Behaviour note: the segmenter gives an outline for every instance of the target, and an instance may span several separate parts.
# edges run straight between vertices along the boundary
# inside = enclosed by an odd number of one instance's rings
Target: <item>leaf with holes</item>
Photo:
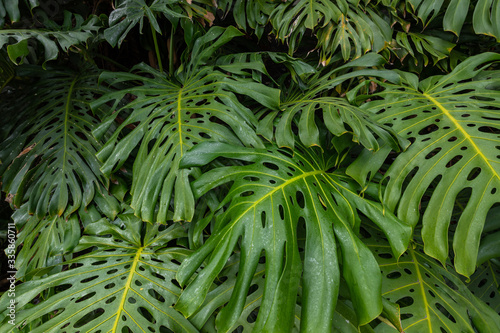
[[[15,102],[15,110],[22,115],[0,149],[0,174],[2,174],[3,190],[13,195],[12,204],[18,207],[27,202],[29,214],[34,214],[40,219],[46,217],[62,216],[66,217],[81,206],[86,207],[92,200],[96,200],[101,210],[110,217],[116,215],[120,208],[117,200],[108,194],[107,188],[110,181],[99,170],[100,164],[95,155],[103,145],[92,136],[91,132],[99,122],[98,116],[103,116],[105,108],[95,109],[93,114],[89,107],[89,103],[107,90],[97,86],[98,73],[92,68],[84,67],[80,73],[67,70],[53,70],[47,73],[41,69],[29,69],[24,75],[40,76],[40,81],[28,89],[24,93],[30,99],[20,98]],[[13,108],[0,108],[4,113]]]
[[[15,327],[6,323],[9,319],[5,311],[0,315],[3,319],[0,332],[13,332],[18,327],[28,327],[30,332],[50,332],[73,331],[90,332],[157,331],[168,329],[175,332],[199,332],[196,328],[178,312],[170,306],[176,302],[181,290],[176,284],[175,275],[179,264],[190,252],[182,248],[167,246],[170,241],[186,236],[184,229],[179,224],[166,228],[162,225],[145,224],[131,214],[122,214],[113,223],[104,218],[87,226],[85,234],[75,251],[82,251],[88,249],[92,251],[64,263],[69,268],[62,272],[43,278],[26,282],[16,288],[16,311]],[[49,296],[41,302],[32,303],[40,294],[52,290]],[[29,326],[40,317],[47,317],[40,326],[33,327]],[[4,310],[10,299],[4,294],[0,301]],[[144,237],[140,235],[144,225],[145,229]]]
[[[11,61],[18,63],[17,55],[25,54],[28,50],[27,45],[27,39],[34,39],[43,46],[45,60],[44,65],[47,61],[57,59],[60,47],[66,53],[71,46],[78,45],[85,43],[98,32],[102,25],[100,18],[94,15],[90,15],[88,19],[84,20],[81,15],[65,12],[63,24],[59,25],[53,21],[45,22],[51,29],[0,29],[0,49],[6,45]],[[12,44],[13,39],[16,43]]]
[[[456,67],[454,71],[444,76],[433,76],[421,82],[411,74],[406,74],[406,83],[399,85],[380,83],[386,90],[371,96],[374,100],[361,106],[366,110],[376,115],[376,120],[391,127],[399,134],[413,141],[409,149],[397,157],[385,174],[387,185],[383,193],[383,203],[401,219],[415,226],[419,220],[420,212],[419,206],[424,194],[430,195],[430,201],[424,213],[422,234],[427,254],[444,262],[448,257],[448,230],[455,200],[459,194],[466,194],[470,197],[457,225],[453,240],[453,247],[455,254],[455,267],[460,274],[470,276],[475,270],[480,238],[487,213],[492,206],[500,201],[500,79],[498,72],[490,72],[482,70],[493,62],[500,60],[500,54],[484,53],[468,59]],[[364,180],[375,164],[367,165],[365,154],[350,169],[357,179]],[[389,154],[387,149],[383,154]]]
[[[321,133],[323,127],[338,138],[347,132],[352,137],[352,141],[359,143],[369,150],[378,150],[380,142],[386,143],[395,150],[399,151],[401,147],[405,148],[409,143],[398,136],[388,127],[380,124],[373,120],[373,115],[349,103],[343,98],[324,96],[329,90],[354,77],[367,76],[381,76],[392,81],[400,78],[392,74],[368,68],[381,65],[386,62],[379,54],[370,53],[345,65],[336,68],[326,73],[318,73],[308,78],[309,89],[304,91],[295,85],[285,94],[280,105],[280,110],[264,110],[258,113],[259,121],[257,132],[270,141],[275,141],[279,147],[287,147],[293,149],[295,144],[295,129],[302,144],[309,146],[321,146],[325,143],[320,142],[324,137]]]
[[[410,228],[389,214],[385,214],[379,204],[360,198],[351,188],[350,179],[340,172],[328,173],[332,165],[312,150],[296,147],[293,157],[287,150],[272,148],[267,150],[247,148],[214,142],[206,142],[195,147],[183,157],[182,167],[205,165],[218,157],[230,158],[244,161],[247,165],[215,168],[199,177],[192,185],[198,197],[218,186],[230,182],[234,182],[220,207],[230,204],[217,218],[215,229],[205,244],[183,263],[176,277],[184,286],[208,256],[207,264],[197,277],[188,285],[175,307],[187,316],[193,316],[202,305],[211,285],[223,268],[241,237],[241,258],[237,280],[228,305],[221,310],[216,319],[217,329],[225,333],[234,325],[242,313],[249,289],[262,253],[266,261],[265,289],[254,330],[289,330],[292,326],[298,286],[302,274],[303,281],[301,330],[331,328],[338,291],[340,271],[337,255],[337,244],[341,250],[343,275],[349,287],[352,301],[360,324],[364,324],[381,314],[382,306],[379,290],[379,270],[371,254],[357,237],[355,230],[359,224],[358,209],[385,229],[396,256],[405,251],[410,235]],[[296,230],[299,224],[305,224],[306,234],[304,261],[302,266],[298,250]]]
[[[407,252],[399,258],[395,258],[391,253],[387,242],[383,240],[383,235],[379,230],[365,225],[363,233],[366,237],[362,240],[370,249],[376,257],[383,275],[382,292],[386,298],[398,304],[401,308],[401,316],[403,329],[405,333],[422,332],[440,332],[444,333],[465,332],[498,332],[500,328],[500,316],[470,292],[451,267],[445,268],[434,259],[425,255],[421,245],[410,246]],[[394,328],[383,323],[376,328],[376,332],[397,332]]]
[[[79,220],[77,215],[73,214],[66,220],[58,216],[40,219],[35,216],[28,215],[27,205],[24,205],[13,214],[13,219],[19,232],[17,235],[16,246],[20,250],[16,256],[16,277],[21,280],[28,274],[36,269],[43,268],[59,264],[64,260],[63,255],[71,252],[78,243],[81,237]]]
[[[469,281],[464,281],[470,291],[477,297],[483,301],[496,312],[500,314],[500,270],[497,263],[489,261],[478,267],[477,271],[471,276]]]
[[[113,85],[119,85],[126,81],[134,81],[138,84],[107,94],[92,105],[101,105],[110,101],[119,101],[126,96],[132,96],[129,103],[122,107],[101,126],[105,129],[117,117],[130,113],[126,119],[121,119],[121,125],[97,156],[104,161],[102,169],[106,175],[118,170],[140,142],[140,147],[134,162],[131,206],[135,209],[135,214],[146,221],[157,221],[165,223],[172,195],[174,199],[174,220],[191,220],[194,213],[194,200],[188,178],[193,171],[188,169],[179,170],[178,164],[185,152],[194,145],[206,140],[211,140],[244,144],[249,146],[262,147],[262,143],[251,126],[256,124],[253,114],[239,102],[233,91],[242,92],[269,106],[277,103],[279,99],[279,92],[248,79],[233,79],[211,66],[204,65],[220,45],[241,34],[235,29],[214,28],[194,44],[192,60],[183,71],[177,72],[178,83],[144,64],[136,68],[146,75],[119,73],[105,73],[101,78]]]
[[[391,40],[391,29],[388,23],[374,11],[357,3],[350,3],[344,0],[333,2],[329,0],[314,1],[310,0],[300,0],[300,1],[280,3],[271,14],[270,21],[278,38],[283,41],[287,41],[291,54],[294,52],[308,29],[313,30],[317,37],[317,48],[321,50],[320,61],[323,65],[328,64],[335,52],[340,49],[344,61],[354,58],[358,58],[370,50],[379,51],[385,48],[387,42]]]

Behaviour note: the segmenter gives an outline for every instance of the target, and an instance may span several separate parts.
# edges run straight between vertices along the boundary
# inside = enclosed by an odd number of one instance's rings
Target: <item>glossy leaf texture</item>
[[[342,274],[349,287],[352,302],[360,324],[365,324],[379,315],[382,310],[380,294],[379,270],[371,254],[357,236],[359,221],[357,210],[368,216],[385,230],[396,256],[405,251],[410,235],[410,227],[396,219],[392,214],[384,212],[380,204],[359,197],[352,187],[350,179],[340,172],[327,172],[333,165],[310,149],[296,147],[293,155],[286,150],[270,147],[266,149],[257,149],[212,142],[197,145],[183,157],[181,167],[204,166],[218,157],[229,158],[244,161],[245,165],[216,168],[203,174],[192,185],[197,197],[223,184],[233,182],[231,188],[219,207],[229,206],[217,216],[213,232],[206,242],[191,256],[183,264],[177,275],[179,282],[187,286],[176,305],[177,309],[190,318],[202,305],[212,283],[219,274],[236,246],[240,247],[241,259],[236,284],[228,304],[217,316],[216,325],[219,332],[227,332],[236,323],[242,312],[260,258],[264,255],[266,264],[264,292],[254,330],[280,330],[287,331],[292,328],[295,305],[301,275],[304,282],[302,296],[301,330],[331,328],[338,291],[341,272],[339,261],[343,261]],[[300,224],[305,224],[306,236],[303,264],[299,255],[297,229]],[[194,240],[199,237],[206,224],[200,223],[193,232]],[[206,259],[206,264],[198,276],[190,283],[190,278]],[[336,258],[339,245],[341,258]]]
[[[304,83],[310,89],[304,90],[297,88],[298,84],[294,84],[283,93],[282,101],[278,110],[265,109],[256,114],[260,122],[256,132],[272,142],[276,142],[278,146],[294,149],[295,145],[295,132],[297,132],[301,143],[306,146],[322,146],[326,144],[321,142],[324,138],[323,131],[330,131],[336,138],[348,133],[352,141],[360,144],[368,150],[378,150],[381,142],[388,145],[397,151],[408,146],[408,142],[397,135],[388,127],[378,123],[373,119],[373,115],[351,104],[343,97],[324,96],[337,86],[350,79],[365,75],[376,76],[382,76],[390,81],[399,79],[392,75],[369,67],[384,65],[385,61],[381,56],[374,53],[370,53],[347,64],[325,72],[319,72],[304,79]]]
[[[95,114],[90,110],[89,103],[106,91],[97,84],[98,73],[92,67],[83,67],[81,73],[68,70],[53,70],[49,72],[29,67],[19,75],[39,76],[38,81],[19,95],[15,103],[1,108],[2,113],[14,112],[18,113],[17,122],[2,145],[0,152],[2,183],[2,189],[7,192],[10,201],[14,207],[19,207],[26,202],[29,214],[34,214],[39,218],[59,216],[66,217],[80,208],[88,205],[95,199],[99,207],[105,214],[112,217],[117,214],[119,207],[118,201],[108,193],[108,180],[100,171],[100,164],[95,155],[103,144],[94,138],[91,133],[105,112],[106,108],[94,109]]]
[[[458,273],[469,276],[474,272],[480,239],[487,213],[492,206],[500,201],[500,78],[497,72],[484,70],[489,64],[500,60],[500,54],[485,53],[467,59],[446,76],[433,76],[421,82],[412,74],[405,74],[406,83],[399,85],[379,83],[385,90],[372,96],[373,101],[364,104],[362,108],[376,115],[376,120],[391,127],[399,134],[414,142],[409,149],[397,157],[384,175],[383,202],[390,211],[395,211],[398,217],[414,226],[418,223],[421,212],[419,206],[424,195],[430,196],[429,204],[423,213],[423,225],[422,234],[426,253],[444,263],[448,257],[448,231],[455,200],[460,193],[468,195],[469,199],[461,215],[453,237],[454,263]],[[373,176],[389,152],[386,148],[377,158],[381,162],[368,165],[362,161],[375,156],[370,153],[363,153],[347,172],[363,183],[369,173]]]
[[[0,49],[7,45],[7,50],[11,61],[17,63],[22,62],[23,57],[29,54],[28,41],[30,39],[36,40],[43,48],[43,52],[39,53],[39,58],[43,54],[44,62],[44,66],[47,61],[57,59],[60,50],[67,53],[70,47],[77,45],[85,44],[90,38],[94,37],[102,26],[102,23],[99,17],[92,15],[84,21],[82,16],[65,11],[63,23],[60,25],[45,18],[47,28],[41,29],[0,29]],[[15,41],[14,45],[11,41]]]
[[[278,39],[288,42],[291,54],[300,43],[304,35],[314,32],[317,37],[317,48],[321,50],[320,61],[324,66],[329,63],[333,54],[339,50],[344,61],[357,58],[371,50],[378,52],[386,46],[386,42],[390,42],[392,33],[390,26],[384,19],[371,9],[365,9],[363,5],[344,0],[338,1],[323,0],[319,1],[309,0],[280,3],[271,14],[270,21]]]
[[[399,258],[393,256],[387,243],[383,240],[381,232],[375,228],[364,225],[364,242],[374,254],[379,264],[383,275],[382,292],[386,298],[398,304],[401,308],[401,316],[403,329],[405,333],[420,332],[440,332],[444,333],[465,332],[497,332],[500,328],[500,316],[472,293],[448,264],[444,267],[434,259],[425,254],[421,245],[417,243],[409,247],[406,253]],[[374,328],[376,332],[396,332],[398,331],[383,323]]]
[[[497,261],[491,260],[479,266],[475,273],[471,276],[469,280],[464,281],[468,288],[473,294],[484,302],[497,313],[500,314],[500,270]]]
[[[98,158],[104,161],[102,171],[107,175],[119,169],[135,148],[139,146],[133,171],[132,198],[131,206],[135,209],[135,214],[146,221],[156,221],[165,223],[172,196],[173,200],[174,220],[191,220],[194,213],[194,200],[188,178],[193,171],[188,169],[179,170],[179,162],[186,151],[198,143],[208,140],[227,142],[262,148],[262,144],[253,127],[256,122],[252,112],[241,104],[233,91],[240,92],[249,96],[268,106],[277,105],[279,98],[278,90],[269,88],[250,79],[232,78],[218,70],[214,66],[204,65],[219,45],[240,34],[235,28],[226,30],[218,27],[194,44],[193,61],[186,66],[185,70],[178,73],[179,82],[169,78],[146,65],[136,67],[144,75],[127,73],[104,73],[100,78],[117,87],[127,81],[138,83],[107,94],[92,105],[100,105],[114,100],[118,102],[127,96],[133,96],[125,106],[117,108],[118,103],[114,103],[116,112],[101,127],[106,128],[116,117],[120,118],[121,125],[99,153]],[[245,63],[241,63],[241,67],[245,68]],[[121,119],[128,113],[128,117]]]
[[[240,261],[239,254],[235,253],[228,260],[226,265],[215,282],[218,285],[208,293],[204,303],[196,313],[188,319],[203,332],[217,332],[215,322],[211,319],[216,310],[229,301],[236,284]],[[248,332],[253,332],[256,324],[256,320],[261,306],[263,297],[265,280],[265,267],[264,258],[261,258],[251,282],[244,307],[241,315],[229,331]],[[332,332],[353,333],[369,333],[373,331],[369,325],[359,326],[355,312],[347,294],[345,283],[341,281],[344,290],[341,294],[338,299],[333,317],[331,330]],[[290,332],[300,332],[302,285],[300,284],[298,289],[297,302],[295,306],[293,322],[293,326]]]
[[[199,332],[183,316],[170,306],[176,301],[182,290],[173,282],[179,264],[188,254],[188,250],[174,246],[166,246],[172,241],[186,236],[184,229],[178,224],[167,228],[159,225],[145,224],[131,214],[121,214],[113,223],[104,218],[88,225],[84,235],[75,251],[94,249],[76,259],[63,262],[69,269],[43,278],[26,282],[16,288],[17,301],[16,326],[6,324],[5,310],[2,314],[2,323],[0,332],[13,332],[18,327],[25,328],[30,332],[93,331],[113,332],[150,330],[157,331],[168,329],[175,332]],[[52,290],[47,297],[36,305],[31,303],[41,293],[46,293]],[[6,294],[0,300],[0,304],[7,304],[9,300]],[[37,325],[37,318],[46,317],[43,324]],[[144,236],[141,236],[141,230],[145,226]]]

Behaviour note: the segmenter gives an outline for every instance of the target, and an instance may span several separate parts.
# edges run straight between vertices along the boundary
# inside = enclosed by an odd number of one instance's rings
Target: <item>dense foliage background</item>
[[[0,332],[460,332],[499,332],[500,172],[500,0],[366,0],[279,0],[0,0],[0,168],[2,199],[0,210],[1,272],[17,269],[15,291],[6,273],[0,276]],[[9,223],[16,228],[15,265],[9,246]],[[14,299],[15,315],[8,309]]]

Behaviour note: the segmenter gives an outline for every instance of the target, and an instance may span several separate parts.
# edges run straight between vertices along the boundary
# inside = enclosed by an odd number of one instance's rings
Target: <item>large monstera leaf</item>
[[[321,142],[324,137],[321,133],[325,129],[337,137],[349,133],[353,141],[360,144],[369,150],[378,150],[381,141],[399,152],[401,146],[404,148],[410,143],[398,136],[388,127],[378,123],[373,119],[373,115],[351,104],[344,98],[339,97],[323,96],[328,92],[347,80],[365,75],[370,76],[378,76],[383,73],[384,77],[389,80],[399,80],[395,76],[370,68],[382,65],[386,62],[379,54],[371,53],[325,73],[317,73],[307,78],[309,89],[304,91],[293,85],[285,94],[278,110],[272,110],[266,109],[258,113],[259,125],[256,132],[281,147],[294,148],[295,142],[294,125],[302,144],[306,146],[321,146],[325,144]]]
[[[365,12],[358,6],[359,2],[354,3],[345,0],[337,1],[323,0],[319,1],[309,0],[289,1],[278,5],[271,15],[270,20],[278,38],[288,43],[292,53],[299,44],[307,29],[316,34],[318,41],[317,46],[321,51],[320,60],[323,65],[328,64],[333,54],[339,49],[344,60],[359,57],[370,50],[381,51],[391,39],[391,29],[388,23],[377,14],[368,8]]]
[[[131,214],[124,214],[112,222],[104,218],[88,225],[78,247],[74,251],[93,250],[63,264],[70,268],[44,278],[26,282],[16,288],[16,326],[5,324],[11,318],[2,313],[0,332],[14,332],[17,326],[31,332],[59,332],[64,331],[97,332],[119,332],[128,331],[135,332],[149,330],[158,332],[167,329],[176,332],[199,332],[194,326],[172,307],[181,292],[174,279],[179,263],[188,255],[189,251],[179,247],[172,246],[170,242],[187,235],[179,223],[166,229],[163,225],[145,224]],[[35,305],[30,302],[41,295],[47,295],[44,300]],[[4,310],[9,300],[6,294],[0,301]],[[43,324],[37,324],[37,319],[45,317]],[[144,237],[140,234],[144,226]]]
[[[140,83],[108,94],[93,104],[97,106],[113,100],[119,101],[126,96],[132,96],[129,103],[119,109],[101,128],[106,128],[113,119],[129,113],[111,138],[97,155],[104,162],[102,170],[107,175],[120,168],[136,146],[140,145],[134,164],[131,205],[135,210],[135,214],[146,221],[154,221],[165,222],[172,195],[174,199],[174,220],[191,220],[194,213],[194,201],[188,178],[192,171],[188,169],[179,170],[179,161],[187,150],[202,141],[209,140],[237,143],[257,147],[263,146],[252,127],[256,123],[253,114],[239,102],[233,91],[238,91],[251,96],[268,106],[277,105],[279,98],[278,91],[250,80],[234,79],[212,67],[204,64],[221,44],[240,34],[236,29],[214,28],[194,44],[192,60],[184,69],[178,73],[179,83],[145,65],[136,68],[149,76],[127,73],[105,73],[101,78],[113,85],[118,86],[126,81],[135,81]]]
[[[213,282],[221,271],[236,246],[241,248],[241,256],[237,280],[228,305],[221,310],[216,319],[217,330],[227,332],[236,322],[244,309],[249,289],[261,256],[265,258],[265,273],[264,292],[253,330],[286,331],[292,328],[299,281],[303,280],[301,324],[301,329],[306,331],[313,328],[320,331],[331,327],[338,291],[340,276],[339,260],[343,262],[342,268],[360,324],[365,324],[380,314],[382,307],[380,295],[379,269],[372,255],[358,238],[356,232],[359,225],[358,210],[371,218],[386,231],[396,257],[405,250],[410,234],[410,227],[402,223],[389,213],[384,214],[382,205],[360,198],[351,188],[350,180],[340,172],[328,173],[332,166],[311,150],[296,148],[293,156],[285,150],[275,148],[255,149],[212,142],[206,142],[195,147],[184,156],[182,163],[184,167],[205,165],[218,157],[232,158],[242,161],[247,165],[215,168],[201,176],[192,184],[196,195],[200,196],[212,189],[229,182],[234,182],[220,207],[229,206],[217,217],[215,228],[205,244],[183,263],[176,277],[182,285],[188,284],[175,307],[187,316],[193,316],[202,305]],[[297,227],[305,223],[306,236],[304,257],[302,266],[298,248]],[[206,265],[194,280],[187,283],[206,258]],[[198,238],[206,223],[201,223],[194,232],[194,238]],[[337,246],[340,247],[341,259],[337,257]]]
[[[383,234],[376,228],[364,225],[364,237],[363,241],[375,255],[380,266],[383,277],[382,290],[384,297],[398,304],[401,309],[402,326],[405,333],[422,332],[440,332],[444,333],[465,332],[498,332],[500,328],[500,316],[472,293],[448,264],[444,267],[434,259],[425,254],[420,243],[409,247],[408,251],[399,258],[395,258],[389,250],[387,242],[383,240]],[[376,328],[376,332],[398,332],[384,324]]]
[[[81,207],[86,207],[92,200],[96,200],[103,212],[112,217],[117,214],[119,207],[117,200],[110,196],[107,189],[109,181],[100,171],[100,164],[95,155],[102,146],[91,134],[105,111],[105,107],[94,110],[95,114],[90,110],[89,103],[106,91],[98,86],[97,78],[98,74],[91,68],[85,66],[81,73],[64,70],[53,70],[47,73],[39,69],[33,69],[21,74],[41,76],[38,82],[22,94],[15,103],[1,108],[3,112],[18,112],[16,125],[2,145],[0,152],[0,172],[2,176],[3,190],[7,193],[9,201],[17,208],[26,202],[30,214],[34,214],[39,218],[59,216],[67,216]]]
[[[420,212],[419,205],[424,194],[430,195],[430,201],[424,213],[422,234],[426,253],[443,262],[448,258],[448,231],[455,200],[460,193],[470,193],[470,197],[460,217],[453,237],[454,263],[458,273],[469,276],[474,272],[481,234],[487,213],[492,206],[500,201],[500,77],[497,72],[481,70],[491,62],[500,60],[500,54],[485,53],[468,59],[459,65],[448,75],[430,77],[420,83],[414,75],[407,75],[407,83],[400,85],[379,83],[386,89],[372,96],[376,99],[363,105],[364,109],[375,114],[378,121],[391,127],[399,134],[413,141],[409,149],[397,157],[385,174],[387,185],[383,193],[383,203],[401,219],[415,226],[419,220]],[[351,168],[349,172],[362,182],[370,171],[373,175],[378,167],[375,163],[367,166],[365,158],[375,157],[365,152]],[[381,153],[387,155],[388,149]]]

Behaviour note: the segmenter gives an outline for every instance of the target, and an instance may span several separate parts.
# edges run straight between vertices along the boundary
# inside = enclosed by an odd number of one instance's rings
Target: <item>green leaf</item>
[[[268,106],[277,105],[279,98],[279,91],[259,84],[250,79],[232,78],[210,66],[201,64],[208,62],[215,49],[209,46],[222,43],[212,39],[219,36],[225,42],[239,33],[236,29],[228,29],[216,28],[199,43],[195,43],[192,61],[187,66],[189,73],[179,72],[179,83],[143,64],[136,68],[152,78],[137,74],[117,73],[104,73],[100,78],[118,87],[127,81],[140,83],[105,95],[92,105],[97,106],[114,100],[119,101],[126,96],[134,96],[133,100],[119,109],[100,127],[105,129],[112,120],[133,110],[98,154],[98,158],[104,161],[102,171],[107,175],[119,169],[130,155],[136,146],[140,145],[134,164],[131,205],[135,210],[135,214],[146,221],[156,221],[165,223],[171,199],[174,198],[174,220],[191,220],[194,213],[194,200],[188,178],[192,171],[186,169],[179,172],[179,161],[188,149],[202,141],[211,140],[262,147],[262,144],[252,127],[256,122],[252,112],[241,104],[233,92],[236,91],[254,98]],[[241,63],[241,67],[245,68],[245,63]]]
[[[181,167],[205,165],[217,157],[231,158],[246,161],[248,165],[217,168],[204,174],[193,183],[194,192],[199,196],[218,186],[230,182],[234,182],[225,199],[221,202],[220,208],[229,203],[228,208],[217,217],[216,228],[205,244],[185,261],[177,275],[178,279],[183,286],[206,258],[207,264],[198,276],[188,285],[175,307],[187,316],[192,316],[202,305],[211,284],[221,271],[241,236],[241,260],[236,285],[228,304],[218,315],[216,321],[219,330],[224,333],[231,328],[241,314],[262,251],[266,259],[265,290],[254,330],[287,330],[291,328],[298,285],[302,270],[303,283],[301,326],[303,330],[318,328],[324,329],[331,326],[337,297],[340,273],[337,255],[337,243],[341,250],[343,275],[347,282],[360,324],[365,324],[380,314],[382,307],[379,291],[378,268],[371,254],[356,236],[356,227],[359,223],[357,208],[386,230],[396,256],[405,250],[410,234],[410,229],[389,214],[382,218],[384,213],[380,205],[361,198],[350,188],[349,180],[340,173],[327,173],[331,166],[311,150],[296,148],[293,156],[284,149],[270,148],[266,150],[245,148],[220,143],[208,142],[197,146],[184,156]],[[305,223],[306,235],[304,263],[302,268],[299,256],[296,232],[297,225]]]
[[[78,216],[74,213],[66,220],[58,216],[40,219],[35,216],[28,215],[27,205],[24,205],[13,214],[13,218],[19,231],[17,235],[16,246],[20,250],[16,256],[16,278],[21,279],[28,274],[37,269],[56,265],[61,263],[64,259],[63,255],[71,252],[76,246],[80,239],[80,226]]]
[[[399,134],[413,141],[409,149],[397,157],[385,174],[387,185],[383,193],[383,202],[390,211],[395,211],[399,218],[415,226],[421,214],[419,207],[424,193],[430,196],[429,204],[424,213],[422,234],[426,253],[444,263],[448,257],[448,230],[455,200],[459,193],[470,187],[470,198],[458,222],[453,240],[453,248],[455,255],[455,267],[460,274],[470,276],[475,269],[480,238],[487,213],[494,204],[499,202],[500,180],[499,133],[500,129],[498,104],[500,100],[500,78],[497,72],[482,71],[489,63],[500,60],[500,54],[485,53],[467,59],[446,76],[433,76],[419,83],[418,90],[407,84],[397,85],[379,83],[386,89],[372,97],[378,99],[362,105],[364,109],[376,115],[376,120],[391,127]],[[368,165],[362,157],[357,163],[366,163],[365,167],[357,168],[359,173],[356,179],[363,180],[373,165]]]
[[[400,306],[403,330],[407,333],[418,332],[445,332],[449,333],[460,332],[497,332],[500,328],[500,316],[470,292],[458,276],[448,264],[446,268],[442,266],[435,260],[425,255],[421,245],[417,244],[411,246],[405,254],[399,258],[395,258],[390,252],[389,246],[383,239],[383,235],[375,229],[364,225],[366,238],[362,240],[374,254],[380,266],[383,278],[382,288],[383,296]],[[376,329],[376,332],[395,332],[396,330],[382,322]]]
[[[8,17],[12,23],[19,21],[20,17],[19,4],[19,0],[0,0],[0,26],[3,26],[5,21],[5,17],[9,16]]]
[[[114,222],[103,219],[88,225],[76,251],[92,249],[92,251],[77,258],[64,263],[69,268],[62,272],[40,279],[26,282],[16,287],[16,326],[6,324],[10,317],[5,317],[5,309],[2,314],[3,320],[0,332],[13,332],[18,327],[29,327],[29,332],[60,332],[64,330],[88,332],[93,331],[114,332],[151,330],[156,331],[167,329],[177,332],[198,332],[195,327],[171,306],[176,301],[181,290],[173,281],[179,263],[190,252],[182,248],[166,246],[168,242],[186,236],[182,227],[178,224],[165,229],[157,225],[145,224],[130,214],[123,214]],[[40,294],[53,289],[47,298],[35,305],[30,303]],[[6,293],[0,300],[4,310],[10,299]],[[37,326],[28,326],[41,317],[45,317],[43,323]],[[145,226],[145,235],[141,238],[141,228]]]
[[[479,0],[475,8],[473,16],[473,24],[475,32],[479,34],[483,34],[494,37],[498,43],[500,40],[500,0]]]
[[[98,95],[106,91],[97,86],[97,74],[93,68],[84,65],[80,74],[67,70],[45,72],[38,68],[39,72],[31,68],[24,74],[35,76],[41,76],[40,81],[25,91],[11,108],[22,115],[8,137],[2,144],[0,152],[0,174],[2,174],[3,190],[13,196],[12,203],[16,208],[27,202],[29,214],[35,214],[39,220],[46,217],[62,216],[66,217],[81,206],[86,207],[95,198],[100,201],[100,208],[107,215],[113,217],[119,212],[118,201],[107,193],[108,179],[99,171],[100,164],[94,155],[103,145],[90,134],[98,123],[98,116],[103,116],[104,108],[94,110],[97,115],[93,114],[88,105]],[[5,113],[10,110],[1,108]]]
[[[497,313],[500,313],[500,271],[497,264],[496,264],[491,261],[489,261],[479,266],[475,273],[471,276],[469,281],[464,281],[470,291],[477,297],[483,301]]]
[[[366,15],[364,7],[357,4],[351,4],[344,0],[334,2],[327,0],[316,1],[310,0],[302,0],[294,2],[279,3],[271,14],[270,21],[275,31],[276,36],[289,44],[290,54],[294,52],[300,43],[307,30],[313,30],[317,38],[317,48],[321,50],[320,61],[324,66],[329,63],[333,54],[340,48],[344,60],[358,58],[370,50],[379,51],[390,41],[391,31],[389,24],[371,9]]]
[[[162,34],[162,30],[156,16],[162,14],[173,23],[177,21],[181,18],[187,18],[192,19],[193,13],[197,17],[205,18],[209,22],[213,21],[213,15],[206,10],[189,1],[173,0],[156,0],[149,5],[145,0],[125,0],[120,2],[118,6],[109,14],[109,27],[104,32],[105,38],[114,48],[117,44],[119,48],[132,28],[139,24],[139,30],[142,34],[142,30],[144,23],[144,18],[147,17],[152,27],[157,33]]]
[[[10,29],[0,30],[0,50],[4,45],[8,45],[10,60],[16,63],[18,55],[25,55],[26,52],[25,41],[29,39],[35,39],[43,46],[44,52],[44,67],[47,61],[56,59],[59,53],[59,47],[66,53],[71,46],[86,43],[89,38],[93,37],[102,26],[100,19],[92,14],[85,22],[80,15],[76,14],[72,17],[70,13],[69,19],[65,19],[64,24],[60,26],[54,22],[50,22],[53,29]],[[10,45],[13,39],[17,44]]]

